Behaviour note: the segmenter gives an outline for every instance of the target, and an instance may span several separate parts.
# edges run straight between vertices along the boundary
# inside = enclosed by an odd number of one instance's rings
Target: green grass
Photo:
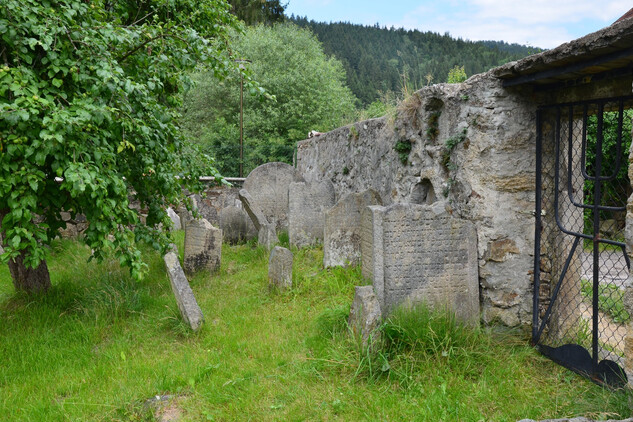
[[[293,289],[282,293],[267,292],[267,252],[250,244],[223,248],[221,273],[215,275],[201,274],[189,280],[207,320],[200,333],[190,333],[180,319],[160,257],[146,250],[150,273],[142,282],[134,282],[116,263],[85,263],[90,251],[76,243],[59,240],[52,248],[49,264],[54,287],[47,296],[33,297],[14,294],[7,268],[0,268],[0,413],[2,421],[154,421],[153,408],[146,400],[159,395],[173,395],[172,405],[180,409],[184,421],[217,420],[421,420],[506,421],[583,416],[606,419],[630,417],[627,392],[606,390],[560,367],[536,353],[519,333],[494,329],[473,329],[459,326],[451,317],[421,308],[400,311],[383,326],[383,340],[370,349],[363,349],[347,335],[346,320],[355,287],[361,280],[359,268],[323,270],[321,248],[310,248],[295,252]],[[176,240],[182,251],[182,234]]]
[[[624,291],[616,286],[609,284],[600,284],[598,290],[598,310],[611,316],[612,320],[616,323],[622,324],[630,321],[630,315],[625,309],[623,301]],[[593,296],[593,281],[582,279],[581,292],[586,301],[592,302]]]

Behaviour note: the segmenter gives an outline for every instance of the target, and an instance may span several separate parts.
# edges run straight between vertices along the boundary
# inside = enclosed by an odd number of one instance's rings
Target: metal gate
[[[532,340],[541,352],[560,364],[586,376],[599,383],[620,386],[627,382],[623,367],[625,324],[631,318],[622,305],[623,293],[627,283],[630,264],[624,240],[626,204],[632,189],[627,175],[628,151],[630,143],[633,96],[586,102],[541,107],[537,113],[536,190],[536,216]]]

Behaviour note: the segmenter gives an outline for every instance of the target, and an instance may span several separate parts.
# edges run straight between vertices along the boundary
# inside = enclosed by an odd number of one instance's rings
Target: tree
[[[167,204],[179,202],[182,187],[199,188],[197,176],[204,172],[220,177],[207,159],[191,151],[177,123],[182,91],[190,83],[184,72],[203,62],[218,76],[225,75],[233,64],[226,46],[227,31],[237,24],[225,0],[91,0],[0,0],[0,210],[2,243],[5,251],[0,258],[9,264],[15,289],[30,292],[46,290],[51,285],[45,260],[47,246],[65,224],[59,214],[62,210],[87,216],[89,224],[83,238],[98,260],[111,250],[122,264],[129,266],[134,277],[141,277],[146,269],[135,243],[145,240],[156,248],[166,250],[170,240],[159,228],[159,223],[170,224],[164,210]],[[138,211],[131,207],[128,195],[149,211],[145,225],[141,224]]]
[[[250,60],[246,65],[253,78],[269,93],[276,97],[275,101],[254,97],[247,92],[244,96],[244,175],[260,164],[271,161],[291,162],[296,142],[306,138],[311,130],[326,131],[338,127],[344,116],[353,112],[355,99],[344,83],[345,73],[340,62],[325,55],[318,41],[311,32],[288,23],[271,26],[248,27],[243,34],[237,34],[232,43],[236,56]],[[239,136],[240,84],[239,75],[235,75],[222,82],[217,81],[211,72],[197,74],[194,78],[198,83],[197,89],[186,94],[184,111],[185,127],[193,139],[198,139],[205,150],[215,157],[221,171],[226,175],[237,176],[239,172]]]
[[[466,72],[465,71],[464,66],[460,66],[456,65],[448,72],[447,81],[447,83],[459,83],[464,82],[467,78]]]
[[[228,0],[232,8],[232,12],[241,20],[250,25],[259,23],[270,24],[283,21],[285,17],[284,13],[286,5],[282,5],[279,0]]]

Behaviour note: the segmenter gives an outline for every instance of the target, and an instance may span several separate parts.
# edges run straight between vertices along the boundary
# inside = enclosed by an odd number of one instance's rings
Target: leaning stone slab
[[[374,342],[379,340],[380,336],[378,329],[382,319],[382,314],[379,301],[375,294],[372,286],[355,286],[355,296],[350,311],[348,323],[353,336],[361,339],[364,348]]]
[[[262,165],[254,169],[247,177],[244,182],[243,186],[250,194],[269,222],[276,221],[276,230],[288,230],[288,188],[291,183],[304,181],[300,172],[288,164],[277,162]]]
[[[195,331],[200,328],[204,320],[202,312],[194,296],[191,288],[178,259],[177,253],[171,251],[164,256],[164,260],[169,277],[171,286],[179,308],[182,317],[187,324]]]
[[[289,190],[288,231],[290,244],[300,248],[323,241],[324,225],[325,212],[335,204],[335,192],[334,187],[331,181],[327,179],[317,183],[300,182],[290,183]]]
[[[330,267],[360,264],[361,256],[361,212],[369,205],[383,205],[379,194],[373,188],[363,192],[349,194],[345,196],[333,207],[325,212],[324,239],[323,245],[324,255],[324,267]]]
[[[211,272],[219,270],[221,259],[222,233],[220,229],[213,227],[206,219],[195,219],[188,222],[185,228],[184,257],[184,269],[187,274],[193,274],[199,271],[204,270]]]
[[[180,218],[176,212],[170,207],[168,207],[166,211],[171,220],[173,224],[172,226],[172,230],[181,230],[182,228]]]
[[[279,246],[275,246],[270,254],[269,263],[269,270],[268,274],[269,284],[269,288],[274,289],[284,290],[292,287],[292,277],[293,255],[291,251],[285,248]]]
[[[255,237],[257,232],[248,214],[244,209],[233,206],[229,206],[220,210],[219,215],[220,228],[222,231],[224,241],[230,244],[236,244]]]
[[[246,211],[255,227],[255,229],[259,231],[262,226],[268,224],[269,220],[264,215],[259,207],[255,202],[255,201],[250,194],[246,189],[241,189],[239,192],[239,198]]]
[[[363,213],[361,246],[362,252],[362,273],[364,278],[371,280],[380,303],[383,314],[387,314],[395,307],[404,303],[423,302],[431,306],[448,306],[462,321],[477,324],[479,319],[478,257],[477,252],[477,234],[473,222],[452,217],[445,210],[445,203],[438,202],[432,205],[395,204],[388,207],[368,206]]]

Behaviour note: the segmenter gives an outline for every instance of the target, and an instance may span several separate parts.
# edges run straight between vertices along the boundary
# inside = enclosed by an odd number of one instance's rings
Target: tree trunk
[[[21,255],[14,260],[9,260],[8,264],[14,286],[17,291],[23,291],[29,293],[28,294],[46,292],[51,286],[50,277],[46,261],[44,259],[37,268],[28,268],[23,264],[24,256]]]
[[[8,264],[13,283],[16,291],[22,291],[31,294],[45,292],[51,287],[50,277],[46,261],[42,260],[40,264],[37,268],[27,268],[24,264],[24,253],[14,259],[9,260]],[[0,245],[4,245],[4,233],[0,226]],[[8,211],[5,209],[0,209],[0,223]]]

